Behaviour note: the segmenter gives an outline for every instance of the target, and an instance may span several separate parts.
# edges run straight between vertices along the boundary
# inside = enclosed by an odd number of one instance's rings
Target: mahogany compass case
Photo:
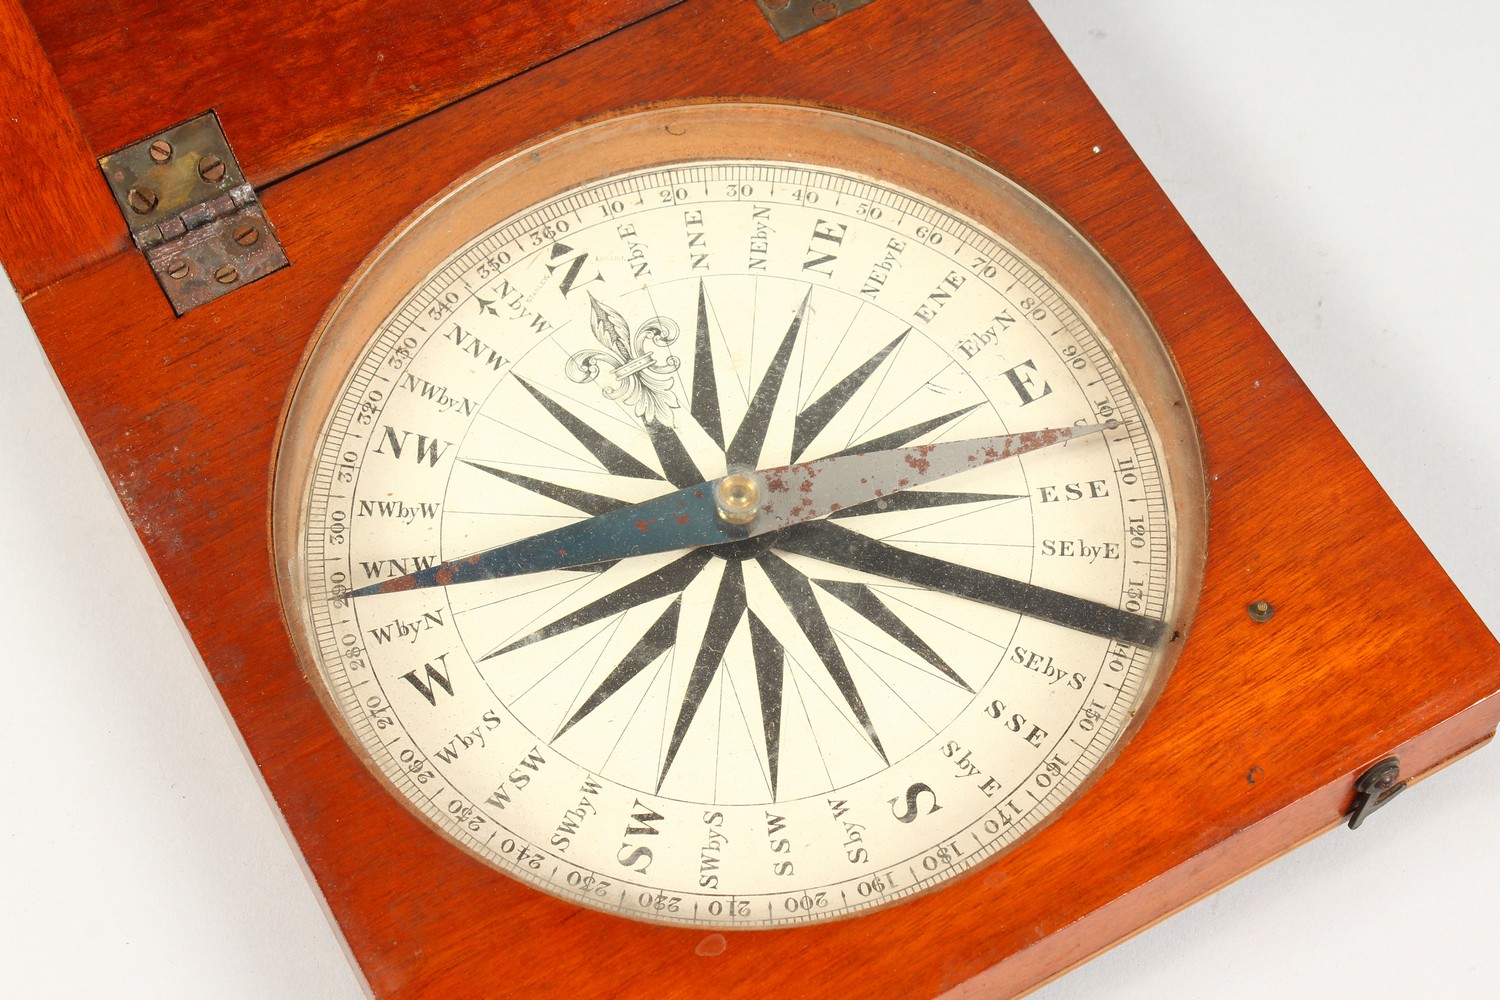
[[[67,5],[0,3],[12,117],[0,255],[50,362],[292,838],[365,988],[375,996],[805,996],[811,974],[852,996],[1008,996],[1026,992],[1354,814],[1358,824],[1413,782],[1490,739],[1500,713],[1496,642],[1245,306],[1027,4],[697,1],[445,8],[404,0],[321,13],[274,1],[230,18],[183,4],[106,27]],[[175,57],[124,71],[169,42]],[[1412,669],[1414,648],[1445,669]]]

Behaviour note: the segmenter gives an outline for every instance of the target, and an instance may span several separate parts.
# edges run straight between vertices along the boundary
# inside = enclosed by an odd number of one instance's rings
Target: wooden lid
[[[91,0],[21,0],[90,147],[102,155],[211,108],[217,110],[249,182],[259,187],[679,2],[675,0],[618,0],[611,2],[516,0],[501,4],[436,4],[426,0],[346,0],[325,4],[278,0],[231,6],[182,0],[125,0],[102,7]]]

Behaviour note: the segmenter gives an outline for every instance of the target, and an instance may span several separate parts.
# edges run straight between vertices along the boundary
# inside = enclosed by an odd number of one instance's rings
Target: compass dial
[[[756,927],[844,916],[906,898],[991,860],[1051,815],[1109,760],[1159,687],[1195,596],[1203,533],[1200,460],[1170,360],[1131,298],[1071,230],[1009,182],[960,154],[888,126],[801,107],[731,104],[658,109],[583,127],[503,160],[450,191],[389,240],[330,314],[293,400],[278,466],[275,531],[283,594],[294,637],[331,712],[374,771],[438,831],[488,863],[564,899],[650,921]],[[1012,455],[996,436],[1046,432]]]

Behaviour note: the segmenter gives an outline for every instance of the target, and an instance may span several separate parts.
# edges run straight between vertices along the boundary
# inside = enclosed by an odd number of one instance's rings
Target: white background
[[[1491,0],[1415,5],[1387,0],[1116,0],[1038,0],[1043,17],[1211,253],[1492,630],[1500,631],[1500,445],[1494,432],[1500,387],[1497,158],[1500,153],[1500,8]],[[7,780],[0,835],[0,967],[9,997],[353,998],[362,992],[244,753],[10,292],[0,291],[0,551],[0,634],[7,652],[0,708],[0,763]],[[1493,995],[1500,980],[1499,854],[1500,750],[1489,748],[1416,787],[1354,834],[1339,829],[1040,991],[1047,1000],[1091,998]],[[1433,646],[1385,668],[1445,670],[1442,648]]]

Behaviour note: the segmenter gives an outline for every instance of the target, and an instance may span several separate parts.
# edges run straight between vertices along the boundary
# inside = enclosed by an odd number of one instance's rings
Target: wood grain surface
[[[130,240],[117,211],[111,219],[112,198],[44,51],[17,0],[0,0],[0,113],[0,155],[5,160],[4,203],[0,207],[0,259],[21,298],[83,266],[125,249]]]
[[[127,244],[111,219],[91,211],[100,195],[110,198],[91,161],[211,109],[216,109],[247,180],[257,188],[679,1],[615,0],[605,3],[492,0],[486,3],[447,4],[426,0],[348,0],[316,7],[285,0],[230,6],[187,0],[122,0],[102,9],[93,0],[4,0],[0,5],[0,79],[10,107],[25,111],[9,164],[29,175],[28,195],[0,215],[31,247],[4,260],[22,296]],[[66,235],[40,224],[29,203],[64,198],[51,214],[70,221]],[[434,167],[443,154],[430,151]]]
[[[877,3],[782,45],[751,2],[692,0],[269,185],[262,197],[295,265],[177,320],[139,256],[123,252],[41,289],[26,302],[38,335],[378,996],[798,996],[824,976],[848,996],[1012,995],[1043,980],[1338,820],[1362,769],[1400,747],[1409,773],[1423,772],[1492,732],[1500,712],[1500,660],[1490,637],[1249,314],[1023,2]],[[1199,417],[1211,485],[1210,563],[1199,614],[1176,672],[1142,732],[1085,798],[1019,852],[945,890],[866,917],[808,929],[737,934],[720,943],[699,931],[638,925],[571,907],[524,888],[448,847],[384,793],[340,740],[293,661],[276,609],[266,537],[267,491],[276,420],[310,333],[337,290],[387,231],[461,172],[539,133],[637,102],[724,95],[768,95],[845,106],[914,126],[977,152],[1043,195],[1097,244],[1131,284],[1171,345]],[[1419,640],[1451,667],[1440,674],[1406,668]],[[1252,623],[1244,608],[1262,598],[1278,608],[1270,623]],[[255,128],[296,130],[267,116]]]

